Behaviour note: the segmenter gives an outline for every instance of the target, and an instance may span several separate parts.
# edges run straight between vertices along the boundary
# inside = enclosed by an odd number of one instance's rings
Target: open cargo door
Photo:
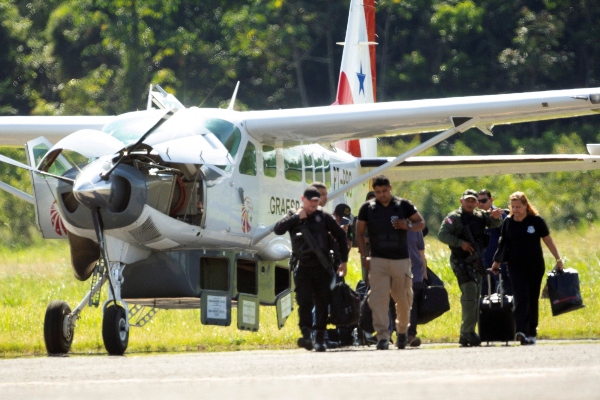
[[[67,239],[67,231],[58,210],[55,197],[58,180],[54,178],[31,172],[31,176],[35,202],[36,221],[39,229],[45,239]],[[52,148],[52,144],[44,137],[41,137],[28,142],[25,147],[29,165],[35,168],[43,158],[46,153]],[[51,174],[61,175],[73,167],[64,156],[59,155],[49,171]]]

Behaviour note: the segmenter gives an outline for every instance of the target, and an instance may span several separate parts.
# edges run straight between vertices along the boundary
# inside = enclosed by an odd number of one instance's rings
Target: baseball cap
[[[314,186],[310,186],[306,189],[305,190],[303,195],[305,199],[311,200],[320,199],[320,194],[319,190],[315,187]]]
[[[375,192],[373,191],[369,191],[367,194],[365,199],[366,201],[370,199],[368,198],[375,197]]]
[[[476,191],[472,189],[468,189],[463,192],[462,199],[465,199],[472,198],[476,200],[478,199],[478,196]]]
[[[351,214],[351,210],[349,206],[347,204],[341,203],[335,206],[334,213],[335,214],[341,217],[347,217]]]

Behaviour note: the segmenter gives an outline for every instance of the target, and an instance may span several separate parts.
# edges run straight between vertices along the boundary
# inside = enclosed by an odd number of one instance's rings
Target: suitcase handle
[[[504,299],[502,283],[502,274],[500,273],[498,274],[499,280],[499,284],[497,292],[499,294],[501,307],[503,308],[503,303]],[[488,290],[488,295],[491,300],[491,274],[487,272]],[[491,301],[489,303],[489,307],[492,308]]]

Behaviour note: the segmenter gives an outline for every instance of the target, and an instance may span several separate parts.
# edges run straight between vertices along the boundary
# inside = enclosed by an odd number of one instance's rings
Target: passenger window
[[[302,182],[302,167],[301,152],[295,149],[283,149],[284,161],[284,172],[285,178],[289,180],[298,182]]]
[[[276,153],[275,149],[271,146],[264,145],[262,148],[263,165],[264,175],[268,177],[276,177],[277,173]]]
[[[309,184],[313,183],[314,180],[313,175],[313,158],[311,153],[304,153],[304,161],[305,177],[305,181],[308,185]]]
[[[323,171],[322,166],[323,168],[323,162],[322,155],[318,154],[317,153],[314,157],[315,175],[315,181],[322,182],[324,182]]]
[[[239,173],[247,175],[256,176],[257,172],[256,159],[256,148],[254,144],[249,141],[243,154],[239,167]]]
[[[331,178],[332,176],[330,168],[330,163],[329,158],[327,154],[325,154],[324,157],[324,170],[325,180],[324,182],[328,190],[332,189],[331,188]]]

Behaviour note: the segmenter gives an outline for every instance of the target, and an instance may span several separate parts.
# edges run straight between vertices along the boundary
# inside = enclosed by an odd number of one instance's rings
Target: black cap
[[[370,199],[368,198],[375,197],[375,192],[373,191],[369,191],[366,196],[366,200],[365,198],[366,202],[368,200]]]
[[[316,187],[312,186],[309,186],[304,192],[304,198],[308,199],[309,200],[320,199],[320,195],[321,196],[319,191]]]
[[[476,191],[472,189],[468,189],[463,192],[462,199],[472,198],[476,200],[478,199],[478,196]]]
[[[334,213],[335,214],[341,217],[349,217],[351,213],[351,209],[347,204],[341,203],[335,206]]]

